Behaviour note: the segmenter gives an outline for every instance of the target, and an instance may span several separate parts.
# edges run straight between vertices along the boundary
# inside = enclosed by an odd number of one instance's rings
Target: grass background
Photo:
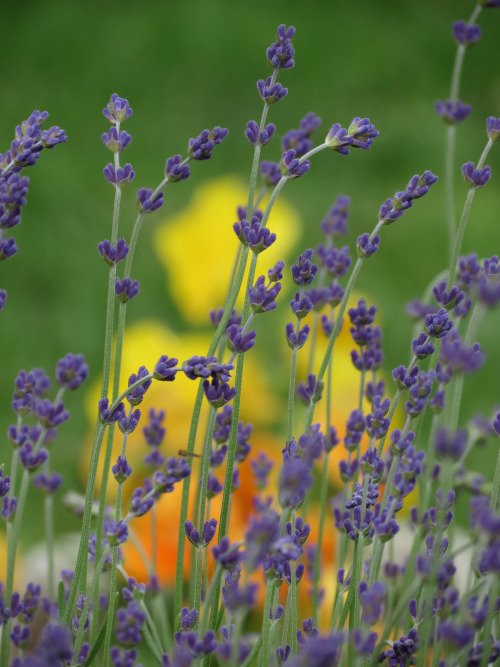
[[[261,105],[254,83],[271,73],[264,55],[279,23],[296,25],[296,67],[279,77],[290,90],[287,99],[274,107],[270,117],[282,135],[311,109],[323,118],[322,133],[335,121],[347,126],[354,115],[369,116],[381,133],[370,152],[358,151],[345,158],[323,152],[315,159],[310,174],[289,186],[285,195],[306,223],[297,252],[319,241],[318,223],[340,191],[352,197],[349,241],[373,228],[380,204],[420,171],[443,173],[445,127],[434,111],[434,100],[447,98],[455,49],[451,34],[452,21],[469,17],[474,5],[468,0],[381,1],[297,0],[243,3],[219,0],[186,2],[79,1],[5,3],[2,9],[4,58],[0,73],[1,98],[0,147],[6,151],[15,126],[35,108],[50,111],[50,122],[65,128],[69,143],[43,155],[35,169],[30,169],[31,186],[21,225],[14,231],[20,254],[1,267],[0,284],[9,294],[0,329],[0,435],[14,419],[9,407],[13,380],[20,369],[43,365],[49,372],[67,351],[84,352],[94,378],[101,368],[107,276],[95,246],[111,232],[112,192],[101,173],[110,156],[99,139],[108,126],[100,111],[114,91],[129,99],[135,113],[126,128],[134,137],[126,156],[136,171],[135,187],[154,187],[160,181],[166,157],[186,150],[187,139],[216,124],[229,128],[231,132],[210,163],[193,165],[193,177],[186,185],[169,190],[162,217],[181,208],[199,182],[230,173],[248,179],[251,155],[243,133],[247,120],[260,117]],[[407,361],[412,325],[402,311],[404,303],[421,294],[428,283],[447,263],[443,180],[394,226],[385,229],[380,253],[362,272],[358,287],[373,295],[383,312],[387,369]],[[466,160],[477,161],[485,143],[485,117],[500,114],[500,73],[497,66],[500,11],[485,10],[479,18],[484,37],[466,56],[461,98],[473,106],[473,114],[458,130],[456,205],[460,212],[466,193],[458,168]],[[184,324],[165,291],[163,272],[150,246],[154,217],[147,221],[136,255],[134,274],[141,282],[141,294],[127,314],[128,324],[152,314],[170,318],[180,330]],[[488,364],[466,383],[463,420],[480,410],[487,414],[500,399],[499,312],[489,313],[478,337],[488,353]],[[498,173],[500,169],[500,150],[490,153],[493,179],[475,200],[462,251],[487,256],[500,251]],[[82,483],[74,464],[86,424],[75,394],[69,404],[73,419],[62,427],[53,455],[66,474],[68,485]],[[122,233],[129,237],[135,214],[129,198],[129,208],[123,207]],[[476,465],[486,471],[497,453],[491,448]],[[9,444],[0,436],[0,462],[10,460]],[[265,159],[279,159],[277,141],[266,149]],[[42,534],[42,525],[33,526],[33,539]]]

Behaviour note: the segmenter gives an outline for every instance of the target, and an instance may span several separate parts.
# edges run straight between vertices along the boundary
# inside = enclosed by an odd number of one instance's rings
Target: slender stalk
[[[217,410],[211,406],[209,418],[209,422],[203,456],[201,482],[201,488],[200,503],[198,531],[200,536],[200,540],[202,540],[204,524],[205,510],[207,491],[207,486],[210,458],[211,446]],[[201,602],[202,573],[203,548],[198,548],[197,553],[195,579],[195,591],[193,608],[197,610],[199,619]]]
[[[289,380],[288,405],[287,432],[287,442],[291,441],[293,434],[294,411],[295,397],[295,385],[296,371],[298,348],[296,343],[292,351]],[[295,332],[296,339],[298,342],[298,338],[300,329],[300,319],[297,317]],[[301,291],[301,297],[302,295],[302,289]]]
[[[467,196],[460,220],[452,255],[447,283],[447,289],[449,290],[453,284],[466,227],[473,200],[476,192],[476,188],[473,188],[468,190]],[[488,154],[493,144],[493,140],[489,139],[482,153],[476,168],[480,169],[483,167]]]
[[[291,655],[294,656],[297,652],[297,635],[296,631],[297,627],[297,592],[296,569],[296,561],[292,559],[291,564],[291,603],[292,607],[291,614],[291,623],[292,627],[291,642]],[[296,512],[295,507],[292,512],[292,531],[295,526]]]
[[[263,623],[262,628],[263,646],[261,656],[261,662],[260,660],[261,667],[269,667],[270,661],[270,627],[271,623],[270,618],[270,610],[276,584],[273,580],[268,580],[266,587],[266,595],[263,614]]]
[[[354,555],[353,572],[350,587],[352,587],[353,595],[349,616],[349,629],[351,633],[360,628],[360,603],[358,593],[358,589],[362,574],[364,538],[362,535],[359,535],[355,544]],[[353,667],[355,660],[354,646],[352,640],[348,644],[348,663],[349,667]]]
[[[47,550],[47,565],[48,571],[47,575],[48,589],[48,596],[50,600],[53,600],[55,595],[54,560],[54,534],[53,511],[53,498],[52,494],[47,494],[44,500],[45,520],[45,539]]]
[[[323,466],[320,491],[320,513],[317,544],[316,549],[314,568],[313,599],[312,605],[314,626],[317,626],[319,609],[319,586],[320,570],[324,528],[326,516],[326,511],[328,487],[328,477],[329,451],[326,451]],[[326,394],[326,439],[328,440],[330,436],[331,416],[332,373],[333,361],[333,353],[329,361],[327,373]]]
[[[115,610],[118,558],[118,545],[113,548],[113,554],[110,584],[109,605],[107,619],[106,631],[104,643],[104,666],[108,667],[110,663],[110,645],[111,641]],[[120,520],[121,512],[123,482],[118,482],[117,494],[115,508],[115,515],[114,519],[116,523]],[[124,433],[122,443],[121,457],[125,457],[128,434]],[[98,588],[94,599],[94,606],[98,601],[99,593]],[[134,410],[132,405],[129,410],[128,420]],[[94,614],[96,614],[96,621],[98,607],[94,607]],[[97,626],[98,622],[94,622],[93,627]]]

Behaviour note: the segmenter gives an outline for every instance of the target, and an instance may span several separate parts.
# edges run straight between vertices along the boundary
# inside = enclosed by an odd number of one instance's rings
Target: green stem
[[[53,601],[55,594],[54,560],[54,536],[53,513],[53,495],[48,493],[44,500],[45,518],[45,538],[47,549],[48,582],[48,598]]]
[[[351,586],[353,586],[353,597],[349,617],[349,630],[351,633],[360,628],[360,602],[358,593],[358,589],[361,578],[363,561],[363,547],[364,537],[359,535],[355,546],[354,557],[353,572],[351,582]],[[353,641],[348,643],[348,666],[353,667],[355,662],[355,655]]]
[[[85,498],[84,512],[83,516],[80,543],[71,586],[66,607],[63,621],[64,625],[69,625],[70,620],[78,589],[81,574],[87,559],[88,545],[92,512],[93,499],[98,462],[104,434],[106,426],[102,422],[98,421],[95,433],[89,469]]]
[[[468,191],[458,228],[455,243],[452,254],[452,258],[450,264],[449,273],[447,283],[447,289],[449,290],[453,284],[455,277],[459,257],[467,223],[473,200],[476,192],[476,188],[471,188]],[[493,144],[493,140],[489,139],[477,164],[476,169],[480,169],[483,167],[488,154]]]
[[[292,559],[291,564],[291,601],[292,609],[291,622],[292,626],[291,643],[291,654],[292,656],[296,655],[297,651],[297,595],[296,566],[296,561]],[[294,507],[292,514],[292,530],[295,528],[296,512]]]
[[[109,604],[104,645],[104,666],[108,667],[110,663],[110,647],[115,611],[116,588],[117,580],[118,554],[118,546],[113,547],[113,554],[110,584]],[[114,519],[116,523],[120,520],[121,512],[123,482],[118,482],[117,494],[115,508],[115,515]],[[121,457],[125,457],[128,434],[124,433],[122,443]],[[94,606],[94,610],[95,618],[93,623],[93,627],[98,627],[98,607]],[[94,605],[99,602],[99,590],[98,587],[94,600]],[[128,418],[130,419],[134,406],[130,406]]]
[[[270,627],[271,623],[270,616],[270,610],[276,584],[274,580],[268,580],[266,587],[266,595],[263,616],[262,636],[263,638],[263,647],[261,655],[261,667],[269,667],[270,661]]]
[[[298,349],[297,344],[293,347],[290,368],[289,383],[288,402],[287,435],[287,442],[291,441],[293,434],[294,411],[295,397],[295,386],[296,370]],[[300,320],[298,317],[297,319],[295,332],[297,343],[300,329]]]
[[[200,542],[203,538],[203,535],[207,489],[208,474],[210,461],[211,446],[217,410],[212,406],[210,409],[209,421],[203,455],[202,467],[201,484],[199,519],[198,531],[200,536]],[[198,613],[198,620],[200,615],[201,599],[202,577],[203,548],[198,547],[196,561],[194,607]]]
[[[218,542],[227,534],[232,483],[232,478],[234,467],[238,426],[239,407],[240,407],[244,360],[244,354],[239,354],[237,360],[235,388],[237,392],[233,402],[233,416],[231,424],[231,429],[228,448],[226,469],[219,524]]]

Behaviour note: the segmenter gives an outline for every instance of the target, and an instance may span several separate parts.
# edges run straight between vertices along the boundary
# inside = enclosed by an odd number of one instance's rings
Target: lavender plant
[[[294,27],[278,26],[276,40],[266,51],[272,75],[256,83],[263,106],[260,122],[249,120],[243,133],[253,148],[247,203],[239,207],[233,229],[239,243],[224,304],[209,314],[215,330],[208,349],[181,361],[166,349],[152,370],[141,365],[119,392],[127,307],[141,291],[131,269],[144,217],[162,207],[167,186],[189,179],[193,162],[209,160],[229,131],[218,126],[189,139],[186,154],[168,158],[159,186],[136,191],[137,218],[129,241],[119,235],[122,197],[136,177],[131,164],[121,162],[132,137],[122,127],[133,115],[128,101],[114,94],[102,112],[109,125],[101,140],[114,157],[102,172],[115,193],[110,236],[96,245],[108,271],[102,382],[84,500],[72,501],[82,520],[76,561],[60,572],[55,570],[53,498],[63,479],[50,466],[50,448],[59,428],[70,416],[62,398],[84,382],[89,372],[82,354],[67,354],[56,363],[57,394],[50,400],[51,380],[41,369],[22,370],[15,379],[12,406],[17,418],[6,434],[13,448],[10,468],[0,467],[1,513],[7,524],[8,547],[4,581],[0,585],[0,667],[133,666],[139,663],[168,666],[209,665],[370,666],[377,665],[486,666],[500,658],[499,523],[500,455],[491,482],[469,470],[467,454],[500,434],[500,413],[462,424],[460,408],[464,378],[484,364],[485,354],[474,340],[480,318],[500,301],[500,261],[460,253],[475,192],[489,182],[492,172],[485,159],[500,136],[500,118],[486,120],[487,143],[477,163],[463,164],[465,202],[457,229],[453,207],[455,125],[469,115],[470,107],[457,100],[464,50],[482,36],[476,22],[482,10],[500,6],[495,0],[481,0],[468,22],[455,23],[452,31],[458,46],[449,100],[436,103],[437,113],[448,123],[446,173],[450,264],[408,308],[417,321],[414,339],[408,343],[410,358],[392,371],[394,390],[386,392],[382,331],[375,306],[351,296],[363,264],[377,254],[384,231],[432,189],[438,178],[429,170],[414,176],[375,212],[373,229],[358,236],[354,265],[348,247],[337,244],[347,230],[350,198],[340,194],[320,225],[323,241],[314,249],[305,249],[287,271],[284,261],[256,270],[260,256],[280,239],[268,227],[275,202],[286,184],[309,173],[315,155],[324,149],[346,157],[355,149],[369,150],[379,133],[367,117],[355,117],[347,128],[334,122],[321,143],[312,139],[322,121],[312,112],[281,138],[281,160],[261,161],[262,147],[276,144],[277,128],[266,120],[273,104],[283,101],[288,91],[277,79],[294,66]],[[257,330],[253,319],[280,307],[282,284],[296,291],[289,305],[292,315],[282,334],[290,350],[287,412],[283,419],[281,462],[273,480],[274,461],[263,451],[250,456],[256,490],[242,541],[228,530],[233,496],[239,485],[242,465],[251,453],[252,426],[239,420],[246,356],[256,354]],[[48,114],[35,111],[17,130],[9,151],[0,158],[0,259],[8,259],[18,251],[7,231],[19,223],[29,183],[21,171],[35,164],[42,151],[67,140],[60,128],[40,129]],[[122,548],[134,535],[134,520],[149,513],[154,517],[159,499],[180,484],[182,489],[174,591],[162,589],[157,571],[156,520],[152,521],[153,554],[147,582],[130,577]],[[174,458],[162,455],[166,411],[152,407],[146,421],[139,408],[153,382],[196,382],[197,392],[186,444]],[[15,590],[15,573],[27,494],[44,493],[47,580],[28,584],[26,591]],[[351,362],[359,374],[359,392],[345,425],[332,422],[332,393],[335,344],[343,326],[352,336]],[[127,459],[128,436],[140,428],[149,450],[145,460],[152,473],[140,482]],[[461,541],[453,511],[458,492],[470,500],[470,529]],[[328,579],[324,555],[325,533],[338,530],[333,582]],[[344,486],[333,489],[329,481],[330,456],[344,447],[338,470]],[[308,518],[315,494],[319,499],[319,527],[313,541]],[[462,552],[468,557],[467,582],[459,582],[456,559]],[[308,357],[307,381],[297,383],[298,352]],[[121,453],[114,461],[112,444],[117,426],[122,438]],[[214,517],[212,499],[222,496],[220,514]],[[320,405],[325,405],[325,426],[315,420]],[[297,397],[306,405],[305,413],[296,412]],[[241,313],[235,309],[240,293],[244,296]],[[0,311],[7,295],[0,289]],[[423,419],[432,412],[430,429]]]

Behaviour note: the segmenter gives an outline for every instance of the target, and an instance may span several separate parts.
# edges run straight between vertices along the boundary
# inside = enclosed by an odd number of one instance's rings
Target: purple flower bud
[[[260,170],[261,176],[265,184],[269,186],[276,186],[280,180],[282,176],[281,172],[280,165],[277,163],[269,161],[262,161],[260,165]]]
[[[312,478],[309,467],[306,462],[297,457],[284,465],[281,471],[279,483],[278,499],[280,504],[284,509],[295,508],[299,507],[303,503],[307,490],[312,486]]]
[[[123,261],[129,252],[129,248],[124,238],[120,238],[117,242],[116,248],[112,246],[108,239],[99,243],[97,247],[99,252],[108,266],[118,265],[122,261]]]
[[[177,358],[170,358],[166,355],[162,355],[158,361],[154,368],[153,375],[153,379],[161,381],[174,381],[177,371],[176,366],[177,368],[178,360]]]
[[[121,123],[130,118],[133,112],[129,105],[129,102],[125,99],[119,97],[116,93],[111,95],[111,98],[105,109],[103,109],[103,115],[112,123]]]
[[[132,281],[131,277],[127,277],[121,280],[117,277],[115,283],[115,293],[119,300],[123,303],[125,303],[135,297],[139,292],[139,282],[136,280]]]
[[[116,481],[119,483],[123,483],[132,473],[132,469],[127,460],[126,457],[118,456],[117,463],[112,467],[112,471]]]
[[[35,406],[35,412],[40,423],[43,427],[48,429],[57,427],[68,419],[69,419],[69,413],[65,408],[63,403],[61,402],[54,404],[48,399],[44,399],[37,402]]]
[[[399,389],[408,389],[417,382],[417,377],[419,370],[417,366],[414,366],[408,374],[407,368],[401,365],[394,369],[392,373],[393,379]]]
[[[127,163],[123,168],[119,167],[116,171],[113,164],[109,163],[103,170],[104,176],[110,184],[121,190],[125,189],[131,183],[135,176],[135,173],[132,169],[131,164]]]
[[[276,282],[283,279],[283,271],[285,264],[283,260],[279,260],[274,267],[268,270],[268,278],[270,282]]]
[[[188,143],[188,154],[192,159],[199,160],[209,160],[212,156],[212,152],[217,144],[221,143],[228,133],[227,129],[216,126],[211,132],[207,128],[196,138],[191,138]]]
[[[453,322],[449,319],[447,310],[443,308],[436,313],[427,315],[425,319],[425,328],[429,336],[435,338],[443,338],[453,326]]]
[[[7,298],[7,293],[5,290],[1,289],[0,290],[0,313],[3,309]]]
[[[435,448],[436,452],[439,457],[451,459],[453,461],[458,461],[464,452],[467,444],[467,431],[464,429],[458,429],[455,433],[451,433],[443,428],[438,428],[436,433],[435,444]]]
[[[426,333],[421,333],[418,338],[412,341],[412,350],[414,355],[419,359],[424,359],[433,354],[435,350],[434,346],[429,340],[429,338]]]
[[[308,377],[307,383],[300,383],[297,387],[296,392],[300,399],[307,405],[311,403],[317,403],[321,399],[323,391],[324,385],[323,381],[317,383],[315,374],[310,373]]]
[[[212,547],[212,552],[215,560],[225,569],[233,571],[245,557],[244,553],[239,551],[239,547],[235,546],[231,546],[228,538],[224,537],[216,546]]]
[[[141,384],[137,386],[127,394],[126,398],[130,405],[135,406],[139,405],[142,401],[146,392],[151,385],[153,379],[147,379]],[[143,379],[150,375],[148,370],[145,366],[141,366],[136,375],[135,373],[130,375],[128,381],[128,386],[130,387],[138,381]]]
[[[500,118],[496,118],[492,116],[487,118],[487,132],[488,136],[491,141],[500,141]]]
[[[124,404],[120,402],[113,412],[110,411],[109,400],[108,398],[104,398],[99,401],[99,411],[101,419],[104,423],[109,424],[115,422],[124,417],[126,417]]]
[[[277,282],[267,289],[265,283],[265,276],[260,276],[257,280],[254,286],[249,289],[248,293],[250,306],[255,313],[267,312],[276,308],[276,303],[275,299],[281,290],[281,283]]]
[[[467,162],[462,167],[462,174],[467,184],[470,189],[477,189],[484,186],[491,178],[491,169],[488,165],[480,169],[474,169],[474,162]]]
[[[348,129],[348,136],[353,139],[352,148],[358,148],[367,149],[372,145],[373,141],[379,134],[375,127],[371,124],[368,118],[363,118],[355,117]]]
[[[372,256],[379,250],[380,237],[379,235],[373,236],[375,237],[370,241],[370,236],[367,232],[357,237],[357,253],[360,258],[367,258]]]
[[[36,454],[32,443],[28,441],[23,447],[19,449],[19,458],[22,466],[30,472],[34,472],[44,463],[48,460],[49,456],[47,451],[42,448]]]
[[[119,153],[123,151],[129,144],[132,138],[126,131],[118,131],[116,127],[112,126],[107,133],[103,133],[101,137],[102,141],[109,150],[114,153]]]
[[[0,497],[7,495],[10,489],[10,478],[8,475],[4,477],[3,476],[3,468],[0,467]]]
[[[463,121],[471,113],[471,106],[467,104],[463,104],[459,99],[454,102],[447,100],[444,103],[440,101],[435,101],[435,108],[437,112],[447,124],[454,125]]]
[[[255,254],[259,254],[272,245],[276,239],[276,234],[271,233],[269,229],[260,226],[260,222],[254,216],[251,223],[244,219],[239,222],[234,223],[233,228],[236,235],[244,246],[249,246]]]
[[[18,248],[13,237],[0,242],[0,261],[3,261],[13,256],[18,252]]]
[[[347,232],[347,222],[349,215],[348,209],[350,202],[350,198],[345,195],[339,195],[337,198],[335,203],[320,224],[323,234],[328,237],[339,237],[345,235]]]
[[[303,254],[299,255],[297,264],[292,265],[291,270],[292,276],[294,283],[300,286],[306,286],[312,283],[319,267],[311,262],[313,254],[313,249],[308,249]]]
[[[481,36],[481,30],[479,26],[474,24],[469,26],[464,20],[453,23],[453,36],[458,44],[466,46],[470,45],[478,41]]]
[[[62,476],[55,472],[49,474],[43,473],[36,475],[32,479],[33,485],[40,490],[48,494],[52,494],[56,492],[60,487],[63,480]]]
[[[108,542],[111,546],[117,546],[127,541],[128,535],[128,529],[127,524],[122,520],[120,520],[116,523],[111,521],[108,525],[106,529],[106,534]]]
[[[186,179],[190,177],[190,170],[188,164],[183,164],[182,157],[179,153],[173,157],[167,159],[165,167],[165,175],[170,183],[178,182]]]
[[[341,127],[340,123],[335,123],[330,129],[325,139],[325,143],[329,146],[328,147],[342,155],[348,155],[350,151],[348,147],[352,146],[354,143],[354,138],[350,136],[347,130]]]
[[[67,137],[64,130],[63,130],[57,126],[54,126],[47,130],[42,131],[40,139],[42,146],[45,148],[51,149],[58,144],[67,142]]]
[[[299,330],[298,335],[295,332],[294,326],[291,322],[286,325],[286,335],[288,344],[291,349],[300,349],[304,345],[307,340],[310,331],[310,327],[306,324],[303,328]]]
[[[292,311],[298,319],[302,319],[308,315],[313,308],[313,303],[309,297],[310,296],[305,295],[300,299],[300,292],[296,292],[294,299],[289,303]]]
[[[139,211],[143,213],[149,213],[153,212],[161,207],[164,203],[163,198],[163,192],[160,192],[153,197],[153,190],[145,188],[140,188],[137,193],[136,203]]]
[[[232,352],[243,353],[247,351],[253,347],[255,343],[255,338],[257,333],[254,329],[246,333],[244,329],[235,324],[234,324],[226,330],[228,346]]]
[[[279,82],[271,86],[272,77],[268,77],[265,81],[261,79],[257,82],[257,88],[261,99],[269,105],[274,103],[284,98],[288,92],[288,88],[283,88]]]
[[[204,393],[208,401],[212,407],[217,408],[221,407],[233,399],[237,393],[235,387],[231,388],[227,383],[218,381],[220,380],[215,378],[210,382],[206,379],[203,384]]]
[[[259,125],[254,121],[252,120],[247,123],[247,128],[245,131],[245,135],[250,143],[254,146],[263,146],[267,144],[272,138],[276,129],[274,124],[271,123],[266,125],[259,134]]]
[[[500,7],[500,0],[479,0],[479,3],[482,7],[487,8],[495,8]]]
[[[88,376],[88,365],[84,362],[84,358],[83,354],[74,355],[69,352],[66,356],[58,361],[56,367],[56,379],[59,385],[68,390],[74,390],[80,386]]]
[[[291,40],[295,33],[295,28],[291,26],[287,29],[285,25],[281,24],[277,30],[277,41],[270,46],[266,51],[269,64],[275,69],[288,69],[294,67],[295,63],[294,59],[294,49],[291,43]]]
[[[137,426],[140,419],[141,413],[138,409],[132,412],[128,417],[124,417],[118,420],[118,425],[121,432],[125,434],[129,434],[133,432]]]
[[[282,175],[288,178],[297,178],[303,175],[309,171],[311,164],[309,160],[301,160],[297,158],[295,150],[291,149],[283,153],[280,167]]]
[[[4,519],[8,522],[12,522],[15,518],[17,507],[17,498],[13,497],[9,498],[7,495],[3,497],[1,514]]]

